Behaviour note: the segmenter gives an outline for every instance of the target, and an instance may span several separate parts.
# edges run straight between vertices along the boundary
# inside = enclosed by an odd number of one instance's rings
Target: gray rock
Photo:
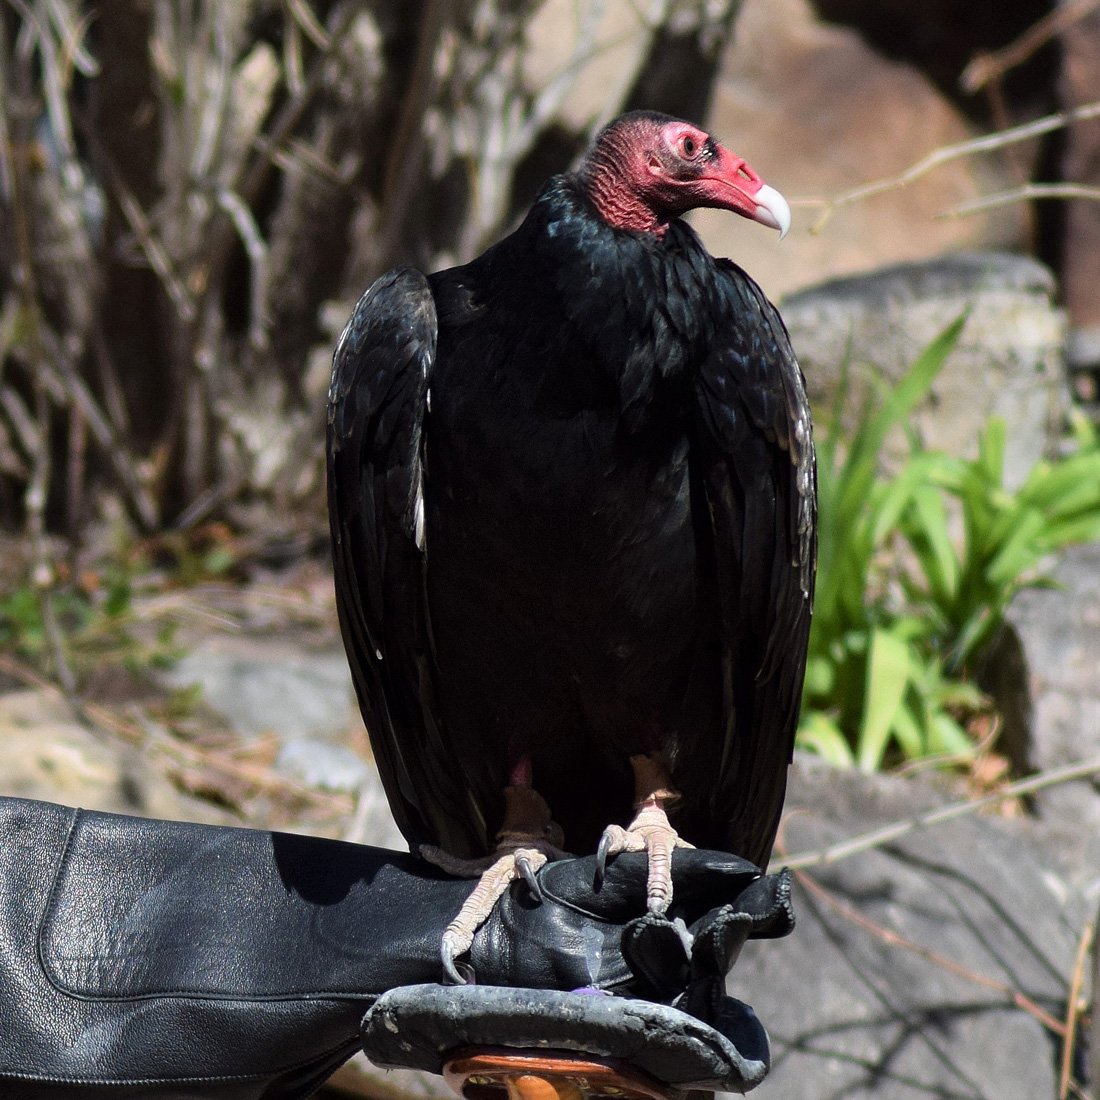
[[[850,390],[845,423],[850,426],[858,410],[883,380],[894,384],[931,340],[968,308],[971,312],[959,342],[914,421],[926,446],[968,456],[975,454],[979,432],[992,414],[1007,420],[1006,479],[1011,487],[1019,484],[1035,461],[1049,452],[1060,431],[1067,396],[1063,355],[1065,319],[1053,303],[1055,284],[1050,271],[1032,258],[1006,253],[968,251],[928,262],[893,266],[864,275],[831,281],[789,296],[781,308],[807,379],[808,391],[818,410],[831,408],[846,363]],[[904,441],[899,432],[896,454],[903,453]]]
[[[356,793],[355,813],[341,832],[346,840],[401,850],[408,848],[394,821],[375,765],[360,755],[347,743],[352,730],[358,742],[362,725],[344,652],[340,646],[308,647],[292,638],[246,635],[201,637],[167,676],[174,687],[199,685],[204,705],[221,717],[232,731],[247,739],[273,733],[281,741],[274,768],[279,775],[307,787]]]
[[[798,883],[795,901],[799,925],[788,940],[749,943],[729,980],[730,992],[752,1004],[770,1031],[773,1070],[757,1094],[786,1100],[952,1098],[1008,1099],[1056,1096],[1059,1047],[1037,1018],[1012,1002],[1011,993],[1021,993],[1056,1019],[1062,1018],[1077,945],[1086,918],[1094,912],[1053,854],[1057,846],[1035,822],[971,816],[909,834],[887,846],[809,870],[814,889]],[[782,837],[790,853],[811,850],[933,806],[942,798],[929,783],[836,771],[816,762],[799,761],[795,766]]]
[[[247,738],[273,732],[285,737],[309,737],[336,741],[358,720],[346,657],[339,646],[314,651],[280,639],[221,635],[200,639],[166,676],[175,688],[199,684],[204,703],[223,717],[233,731]]]
[[[1028,755],[1034,767],[1043,770],[1085,760],[1100,759],[1100,680],[1097,676],[1097,659],[1100,652],[1100,542],[1069,548],[1059,559],[1052,574],[1057,587],[1024,591],[1017,596],[1009,610],[1009,619],[1020,638],[1027,666],[1031,703]],[[1036,796],[1039,811],[1053,822],[1061,822],[1066,830],[1066,842],[1100,868],[1100,780],[1092,779],[1051,789]]]
[[[275,765],[276,770],[285,777],[306,786],[332,791],[353,792],[367,781],[369,765],[349,747],[312,738],[295,738],[285,742],[280,748]]]

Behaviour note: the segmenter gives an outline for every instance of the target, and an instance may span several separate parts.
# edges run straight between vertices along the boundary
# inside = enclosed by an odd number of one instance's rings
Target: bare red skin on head
[[[600,217],[614,228],[644,232],[663,238],[670,222],[688,211],[703,207],[727,209],[749,218],[756,218],[757,204],[752,200],[764,182],[744,161],[713,140],[705,131],[688,122],[645,112],[636,112],[622,116],[602,131],[576,173],[582,187]]]

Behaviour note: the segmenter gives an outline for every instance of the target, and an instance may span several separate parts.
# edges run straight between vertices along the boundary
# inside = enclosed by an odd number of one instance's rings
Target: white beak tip
[[[791,225],[791,213],[789,205],[780,192],[766,184],[761,186],[752,199],[756,202],[755,220],[779,231],[781,241],[787,234]]]

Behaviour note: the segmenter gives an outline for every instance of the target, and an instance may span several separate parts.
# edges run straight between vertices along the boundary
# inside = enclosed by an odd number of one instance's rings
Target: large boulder
[[[1064,317],[1054,300],[1056,284],[1048,268],[1026,256],[995,252],[964,252],[928,261],[896,265],[858,276],[833,280],[788,296],[780,307],[807,379],[809,395],[819,410],[830,407],[843,377],[849,385],[847,426],[851,426],[859,409],[882,383],[895,384],[919,353],[965,310],[969,313],[961,338],[913,421],[927,447],[973,456],[981,429],[992,414],[1007,421],[1006,479],[1017,486],[1033,464],[1053,447],[1063,423],[1066,391],[1063,359]]]
[[[355,815],[342,834],[344,839],[398,849],[406,847],[391,814],[377,771],[370,762],[370,747],[355,700],[347,660],[341,645],[330,638],[322,644],[311,643],[285,629],[278,637],[246,631],[234,636],[216,634],[195,638],[186,655],[164,676],[167,683],[176,688],[198,688],[205,711],[243,741],[272,736],[279,743],[273,766],[276,775],[307,788],[349,793],[355,796]]]
[[[1074,884],[1082,868],[1063,863],[1059,837],[1030,819],[970,816],[922,829],[836,862],[806,868],[796,886],[797,927],[789,940],[749,943],[728,982],[731,993],[751,1003],[771,1033],[773,1069],[758,1094],[793,1100],[910,1100],[917,1097],[1055,1097],[1061,1049],[1049,1023],[1063,1020],[1078,944],[1096,902]],[[799,760],[795,767],[781,836],[788,854],[810,851],[937,806],[945,795],[927,782],[836,771],[816,761]]]
[[[1100,651],[1100,542],[1071,548],[1060,557],[1053,571],[1054,587],[1022,591],[1009,610],[1009,620],[1020,641],[1030,696],[1027,754],[1030,764],[1041,771],[1089,760],[1100,761],[1100,684],[1097,677],[1097,655]],[[1100,869],[1100,775],[1039,793],[1036,797],[1037,812],[1064,829],[1066,849]]]
[[[807,0],[743,0],[716,86],[708,121],[714,132],[792,202],[794,218],[790,235],[780,246],[774,236],[722,211],[700,211],[692,218],[713,253],[729,256],[746,269],[773,299],[821,280],[899,262],[921,260],[960,249],[1021,247],[1027,245],[1027,209],[1022,205],[1003,207],[970,217],[945,219],[937,216],[965,201],[1014,186],[1010,166],[990,157],[956,159],[908,184],[836,208],[824,227],[818,227],[823,209],[818,200],[839,195],[871,181],[893,178],[934,149],[973,137],[978,132],[919,69],[877,53],[855,30],[819,20]]]

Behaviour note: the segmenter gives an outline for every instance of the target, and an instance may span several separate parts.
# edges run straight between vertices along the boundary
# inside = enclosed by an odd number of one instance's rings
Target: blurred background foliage
[[[320,421],[330,350],[348,307],[374,275],[399,260],[431,267],[475,254],[506,227],[543,177],[567,165],[588,135],[562,129],[556,111],[590,52],[604,3],[567,4],[559,31],[569,45],[559,69],[543,73],[526,45],[540,2],[325,3],[75,2],[23,0],[0,7],[1,258],[0,516],[9,527],[24,523],[78,537],[110,494],[138,530],[184,529],[262,499],[266,523],[304,507],[318,514],[321,504]],[[620,87],[605,89],[589,131],[626,107],[656,100],[692,116],[702,113],[713,67],[729,32],[735,3],[650,3]],[[676,68],[675,93],[668,90],[670,62]]]
[[[470,257],[507,229],[546,176],[569,165],[594,130],[622,110],[644,106],[704,119],[741,0],[636,0],[628,38],[607,37],[602,0],[246,0],[231,4],[200,0],[0,0],[0,524],[11,548],[0,606],[0,644],[76,693],[87,665],[112,658],[152,664],[172,659],[172,631],[132,632],[135,592],[203,578],[243,576],[242,556],[276,563],[324,551],[323,411],[331,348],[351,306],[375,274],[398,261],[433,268]],[[990,712],[974,676],[1016,589],[1037,579],[1044,553],[1096,533],[1099,450],[1082,424],[1069,453],[1008,493],[1001,479],[1002,426],[989,424],[976,462],[923,451],[917,439],[901,472],[882,473],[878,451],[930,385],[958,333],[953,328],[929,348],[895,390],[864,410],[855,435],[843,438],[822,409],[822,564],[803,736],[806,746],[867,769],[912,756],[963,756],[975,745],[974,720]],[[947,5],[943,33],[956,52],[904,35],[904,6],[877,4],[865,34],[924,45],[929,79],[953,88],[976,43],[1003,45],[1051,5],[1034,3],[982,23],[984,6]],[[1029,117],[1052,106],[1049,57],[1037,48],[967,112],[985,130],[1015,121],[1012,104],[1025,102]],[[588,91],[588,112],[563,111],[597,53],[619,52],[613,78]],[[1048,203],[1036,220],[1040,243],[1054,218]],[[819,4],[822,15],[853,19],[843,4]]]

